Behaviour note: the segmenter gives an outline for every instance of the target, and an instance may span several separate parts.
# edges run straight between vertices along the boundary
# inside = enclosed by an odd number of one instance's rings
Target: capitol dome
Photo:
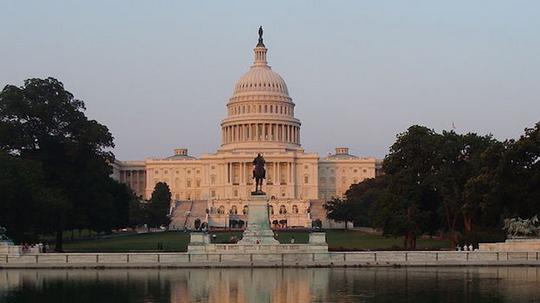
[[[271,70],[270,66],[266,65],[263,66],[253,65],[249,71],[242,76],[235,86],[234,92],[234,96],[237,96],[241,94],[264,93],[272,93],[281,94],[287,97],[289,97],[287,86],[282,77],[277,73]]]
[[[267,62],[266,55],[268,50],[262,40],[262,28],[260,28],[258,43],[254,50],[254,61],[252,66],[239,80],[235,85],[232,97],[227,104],[227,117],[221,122],[222,132],[222,141],[221,150],[251,151],[256,150],[285,149],[300,150],[300,121],[294,117],[294,104],[289,94],[287,86],[282,77],[271,69]]]

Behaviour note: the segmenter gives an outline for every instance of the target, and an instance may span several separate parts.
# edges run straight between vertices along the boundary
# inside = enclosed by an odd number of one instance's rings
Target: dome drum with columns
[[[143,161],[116,161],[113,166],[113,177],[127,184],[141,197],[149,199],[156,182],[166,182],[171,190],[173,201],[171,207],[173,214],[172,228],[192,228],[196,218],[215,227],[238,227],[239,222],[245,222],[245,213],[238,210],[245,210],[246,202],[254,186],[252,178],[252,162],[257,153],[262,153],[266,160],[267,177],[263,186],[268,195],[272,197],[272,205],[280,208],[270,217],[277,227],[310,227],[313,220],[320,219],[325,227],[340,226],[327,220],[322,205],[326,199],[342,195],[351,184],[375,176],[376,158],[362,158],[350,155],[347,148],[339,148],[335,154],[321,159],[317,153],[306,153],[301,146],[300,133],[301,121],[294,116],[295,107],[284,79],[267,64],[267,49],[263,41],[261,27],[258,42],[254,50],[254,62],[248,71],[239,79],[227,104],[227,115],[221,122],[221,144],[217,152],[196,157],[189,155],[187,149],[176,149],[174,155],[161,159],[147,159]]]

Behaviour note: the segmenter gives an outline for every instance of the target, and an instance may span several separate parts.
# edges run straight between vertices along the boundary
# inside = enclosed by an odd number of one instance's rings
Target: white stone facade
[[[226,228],[232,217],[241,221],[243,206],[254,186],[252,176],[252,161],[259,152],[266,159],[266,179],[263,186],[264,190],[271,199],[274,210],[271,221],[279,222],[285,220],[287,226],[297,226],[310,227],[314,217],[310,213],[310,206],[333,197],[342,196],[352,183],[375,177],[377,162],[375,158],[362,158],[350,155],[347,148],[336,148],[336,154],[320,159],[318,154],[305,152],[300,143],[300,120],[294,116],[295,105],[289,95],[285,81],[268,66],[266,58],[267,50],[261,39],[254,50],[255,60],[249,71],[236,83],[233,94],[227,104],[227,115],[221,122],[222,143],[217,152],[203,155],[197,158],[189,155],[186,149],[176,149],[173,156],[163,159],[147,159],[143,161],[116,161],[113,166],[113,177],[129,185],[139,196],[149,199],[157,181],[168,183],[175,201],[202,200],[207,201],[207,216],[200,218]],[[319,219],[324,220],[321,214],[316,214]]]

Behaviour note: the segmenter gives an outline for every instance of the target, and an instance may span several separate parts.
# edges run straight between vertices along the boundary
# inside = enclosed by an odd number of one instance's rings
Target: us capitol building
[[[267,61],[267,49],[263,42],[261,28],[258,43],[254,50],[254,61],[248,72],[243,75],[234,86],[234,92],[227,104],[227,115],[221,122],[221,145],[217,152],[196,157],[189,155],[186,148],[175,149],[172,156],[162,159],[148,159],[141,161],[116,161],[113,166],[113,177],[131,187],[138,196],[149,199],[156,183],[164,182],[169,185],[173,199],[171,210],[173,217],[171,229],[193,228],[195,220],[206,223],[211,227],[223,227],[240,228],[244,225],[247,211],[246,200],[254,187],[252,160],[260,152],[266,160],[266,175],[264,190],[270,198],[271,222],[274,228],[293,227],[311,227],[313,220],[320,219],[326,228],[339,227],[337,223],[327,220],[322,204],[331,197],[341,197],[350,186],[367,178],[375,178],[379,164],[375,158],[362,158],[350,154],[348,148],[338,147],[333,154],[321,158],[317,153],[305,152],[301,145],[301,121],[295,117],[295,104],[289,94],[286,83],[280,75],[271,69]]]

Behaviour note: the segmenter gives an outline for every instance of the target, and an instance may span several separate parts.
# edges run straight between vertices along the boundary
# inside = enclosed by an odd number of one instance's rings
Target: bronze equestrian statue
[[[262,191],[262,187],[263,179],[265,179],[266,170],[265,169],[265,161],[262,155],[259,153],[257,157],[253,160],[254,169],[253,170],[253,177],[255,180],[256,185],[255,190],[252,194],[257,195],[262,195],[266,194]]]

